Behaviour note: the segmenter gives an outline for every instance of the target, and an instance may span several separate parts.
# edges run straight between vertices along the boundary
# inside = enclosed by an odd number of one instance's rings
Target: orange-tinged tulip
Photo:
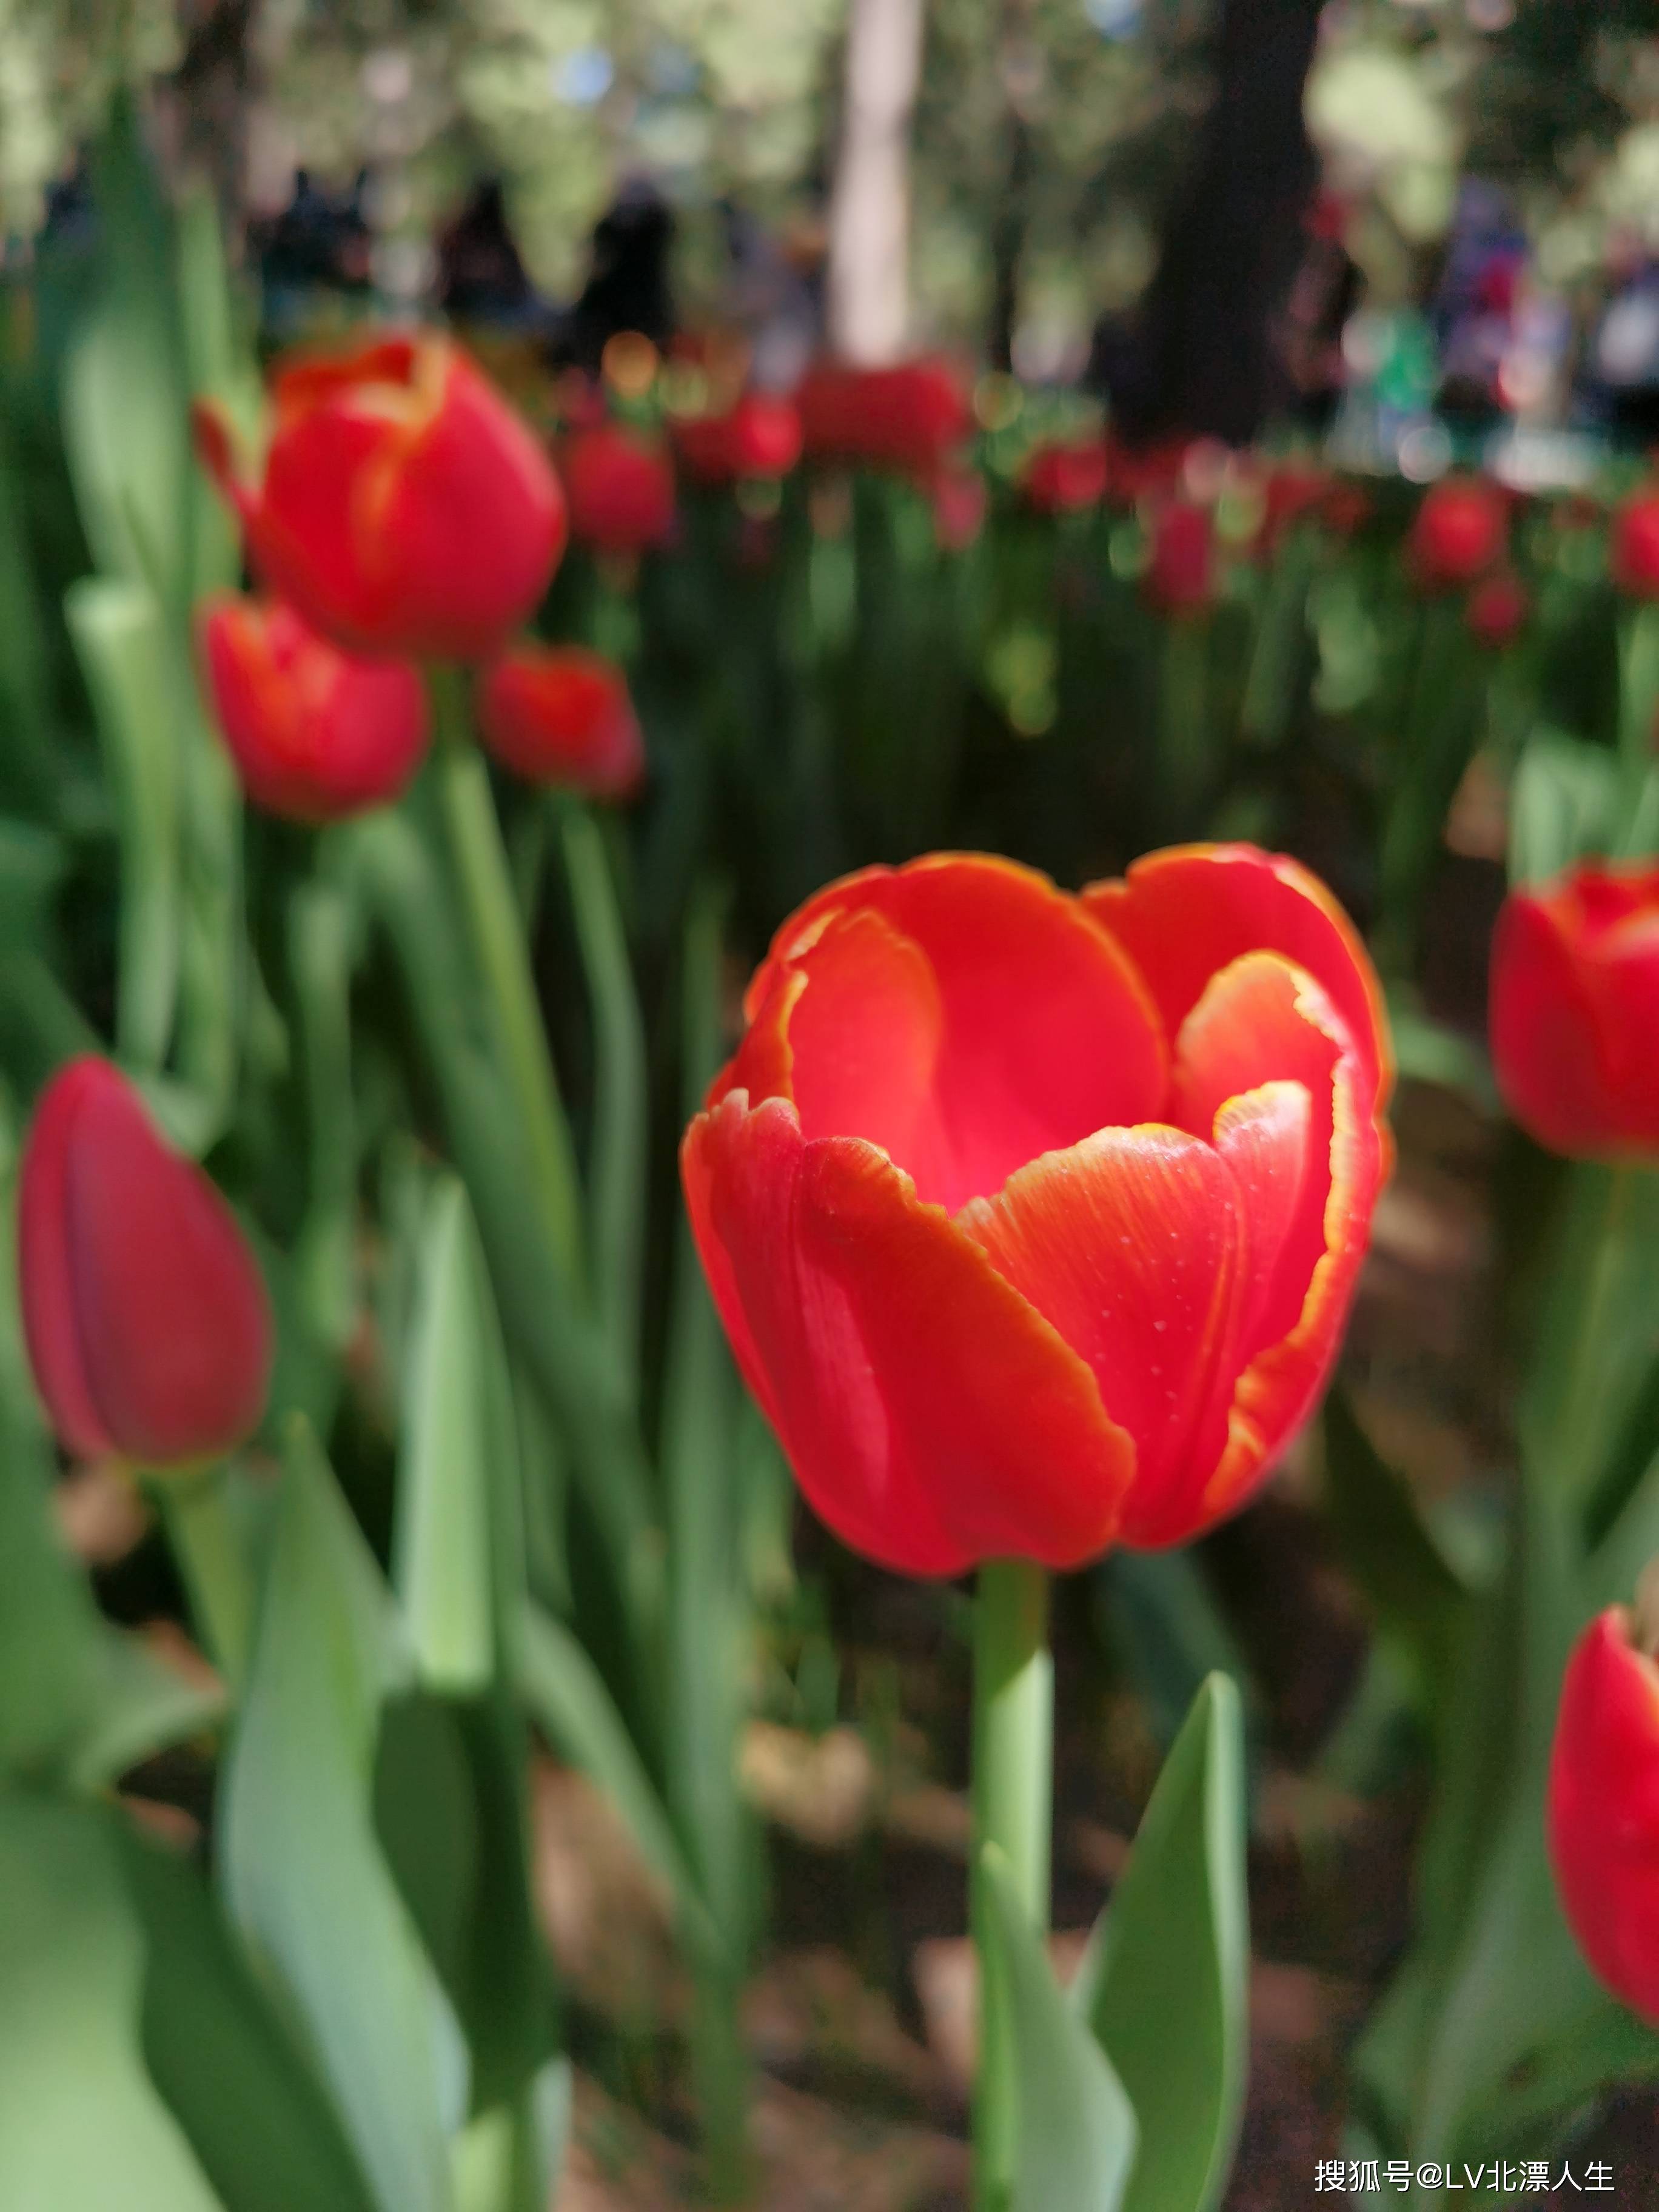
[[[942,359],[921,358],[884,368],[862,368],[834,361],[817,363],[803,380],[796,397],[806,452],[817,458],[887,468],[929,477],[966,439],[973,424],[969,398],[955,370]]]
[[[674,436],[682,463],[690,477],[711,486],[755,478],[777,478],[787,474],[798,464],[803,447],[799,413],[792,399],[772,392],[753,392],[743,394],[727,413],[684,418],[674,424]]]
[[[477,702],[479,731],[485,746],[501,764],[528,780],[574,788],[595,797],[620,798],[635,791],[644,777],[645,758],[641,732],[622,671],[599,654],[575,646],[546,647],[526,642],[514,647],[479,675]]]
[[[1574,1649],[1565,1676],[1552,1754],[1547,1807],[1549,1852],[1565,1915],[1584,1955],[1597,1976],[1621,2001],[1650,2023],[1659,2027],[1659,1666],[1634,1640],[1632,1615],[1615,1606],[1589,1625]]]
[[[1183,1541],[1246,1501],[1311,1410],[1334,1358],[1389,1152],[1382,1113],[1390,1073],[1379,992],[1362,947],[1323,887],[1293,862],[1235,845],[1171,849],[1073,898],[1034,872],[987,856],[945,855],[853,876],[818,894],[783,926],[747,993],[747,1033],[683,1142],[683,1180],[698,1249],[738,1361],[817,1512],[852,1546],[902,1571],[946,1575],[1002,1555],[1071,1567],[1119,1540],[1151,1547]]]
[[[1630,496],[1617,511],[1612,525],[1608,562],[1615,582],[1624,592],[1643,599],[1659,599],[1659,490],[1650,486]]]
[[[674,529],[675,501],[672,473],[664,450],[618,423],[606,422],[574,433],[562,447],[560,463],[568,501],[572,536],[605,553],[634,556],[662,544]]]
[[[438,335],[385,337],[343,354],[297,359],[277,373],[272,392],[274,420],[261,482],[251,483],[239,471],[228,422],[210,404],[198,404],[195,418],[199,453],[241,520],[252,562],[265,582],[342,647],[383,658],[482,659],[536,607],[565,544],[564,501],[550,465],[526,427],[459,347]]]
[[[342,818],[396,799],[416,774],[428,740],[428,715],[422,678],[408,663],[364,659],[347,654],[315,632],[295,611],[281,601],[261,601],[223,592],[205,601],[198,616],[198,651],[216,720],[250,799],[271,812],[312,824]]]
[[[39,1099],[23,1154],[19,1188],[18,1262],[21,1310],[30,1359],[41,1397],[63,1443],[80,1456],[117,1455],[154,1470],[201,1462],[236,1449],[256,1428],[264,1408],[273,1352],[270,1316],[261,1278],[227,1204],[205,1175],[161,1142],[132,1087],[108,1061],[89,1055],[68,1063]]]
[[[1493,941],[1489,1004],[1490,1042],[1499,1089],[1514,1119],[1541,1144],[1571,1157],[1659,1158],[1659,866],[1585,862],[1543,889],[1511,893],[1500,914]]]
[[[1407,544],[1407,561],[1416,582],[1425,591],[1437,592],[1467,586],[1497,562],[1504,552],[1508,532],[1508,505],[1501,490],[1480,477],[1450,475],[1433,485],[1425,494],[1414,517]]]

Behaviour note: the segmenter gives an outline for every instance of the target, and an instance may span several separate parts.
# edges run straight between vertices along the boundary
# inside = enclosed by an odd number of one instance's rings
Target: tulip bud
[[[532,781],[574,788],[595,798],[623,798],[636,791],[644,776],[645,759],[641,732],[622,672],[600,656],[579,647],[545,647],[526,642],[516,645],[481,673],[477,690],[477,718],[485,748],[505,767]]]
[[[971,405],[953,368],[939,359],[924,358],[885,368],[867,369],[837,362],[819,362],[808,372],[797,395],[805,451],[816,458],[893,469],[928,478],[967,437],[972,424]]]
[[[310,628],[295,611],[279,601],[260,601],[223,592],[205,602],[198,617],[198,649],[215,716],[249,799],[268,811],[310,824],[343,818],[396,799],[412,779],[424,753],[429,732],[427,703],[420,676],[404,662],[365,660],[344,653]]]
[[[242,521],[252,563],[267,584],[333,641],[353,652],[390,659],[484,659],[538,603],[565,544],[565,510],[558,482],[529,430],[461,350],[446,338],[425,335],[384,338],[343,355],[300,359],[279,372],[273,388],[274,423],[261,483],[253,486],[238,473],[229,428],[221,412],[204,402],[194,411],[198,453]]]
[[[935,542],[943,551],[963,552],[977,541],[984,525],[988,505],[988,493],[984,477],[973,468],[959,465],[943,466],[932,479],[929,489],[933,514]]]
[[[1644,599],[1659,599],[1659,489],[1650,487],[1632,495],[1618,509],[1612,524],[1609,563],[1614,581],[1626,594]]]
[[[1595,1975],[1632,2010],[1659,2027],[1659,1674],[1648,1639],[1626,1609],[1613,1606],[1591,1623],[1578,1639],[1565,1671],[1552,1753],[1547,1797],[1547,1845],[1564,1914]]]
[[[70,1451],[84,1457],[114,1455],[150,1470],[187,1466],[223,1455],[246,1441],[264,1413],[272,1362],[272,1328],[262,1279],[227,1204],[204,1173],[161,1143],[134,1090],[108,1061],[88,1055],[71,1061],[52,1080],[37,1104],[23,1156],[19,1188],[18,1267],[24,1331],[36,1382],[56,1431]]]
[[[1027,503],[1038,513],[1054,515],[1097,507],[1105,496],[1109,477],[1109,453],[1103,440],[1097,438],[1066,443],[1049,443],[1036,447],[1026,459],[1020,477],[1020,489]]]
[[[793,400],[775,394],[754,391],[743,395],[727,413],[683,419],[676,423],[674,433],[680,458],[689,475],[712,487],[753,478],[777,478],[787,474],[799,462],[803,444],[799,414]]]
[[[1200,613],[1209,604],[1214,592],[1214,530],[1209,509],[1178,501],[1164,507],[1154,522],[1150,560],[1145,576],[1145,592],[1152,605],[1164,614],[1176,618]]]
[[[1466,624],[1477,642],[1491,650],[1500,650],[1513,642],[1523,629],[1530,609],[1529,595],[1517,577],[1506,569],[1483,579],[1470,594],[1466,610]]]
[[[1514,1119],[1541,1144],[1569,1156],[1659,1159],[1659,868],[1585,862],[1544,889],[1512,892],[1500,913],[1493,940],[1489,1006],[1490,1042],[1499,1089]]]
[[[1507,536],[1507,507],[1502,493],[1479,477],[1452,475],[1434,484],[1425,495],[1413,521],[1407,544],[1407,561],[1420,589],[1435,592],[1466,586],[1496,563],[1503,553]]]
[[[675,518],[674,485],[671,469],[661,450],[617,423],[607,422],[576,433],[563,445],[560,458],[574,537],[603,553],[634,556],[662,544],[672,532]]]

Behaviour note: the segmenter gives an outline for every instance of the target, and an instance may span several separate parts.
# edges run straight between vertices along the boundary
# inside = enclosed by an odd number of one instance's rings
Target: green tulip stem
[[[1049,1919],[1052,1796],[1053,1668],[1048,1641],[1048,1594],[1046,1571],[1029,1561],[988,1561],[979,1571],[975,1605],[973,1747],[974,1859],[971,1908],[980,1976],[980,2053],[974,2118],[974,2212],[1008,2212],[1014,2173],[1018,2118],[1013,2106],[1014,2065],[1006,1996],[995,1978],[981,1867],[985,1845],[994,1843],[1005,1856],[1018,1893],[1039,1933],[1046,1934]]]
[[[582,1283],[582,1210],[574,1147],[538,1003],[515,893],[484,762],[471,741],[463,670],[443,665],[430,672],[434,727],[438,734],[436,773],[451,856],[507,1083],[515,1104],[528,1148],[536,1208],[556,1258],[569,1282]]]
[[[234,1696],[246,1680],[252,1654],[254,1616],[254,1585],[249,1563],[232,1519],[225,1466],[220,1462],[203,1470],[155,1474],[147,1481],[185,1588],[191,1617],[210,1657]]]

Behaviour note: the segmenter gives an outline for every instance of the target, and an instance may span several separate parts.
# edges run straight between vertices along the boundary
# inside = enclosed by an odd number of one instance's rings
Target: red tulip
[[[1163,507],[1153,524],[1151,555],[1143,585],[1148,599],[1161,613],[1177,617],[1195,615],[1207,607],[1214,596],[1214,528],[1209,509],[1178,501]]]
[[[1258,541],[1260,551],[1272,556],[1295,525],[1305,518],[1321,514],[1333,492],[1329,472],[1322,468],[1302,463],[1289,462],[1270,470],[1264,489],[1262,520]]]
[[[1364,526],[1372,513],[1371,495],[1357,484],[1339,481],[1331,486],[1322,506],[1321,519],[1326,528],[1340,538],[1351,537]]]
[[[1512,892],[1500,913],[1492,948],[1489,1020],[1491,1046],[1499,1087],[1514,1120],[1541,1143],[1565,1155],[1659,1159],[1659,867],[1585,862],[1542,890]]]
[[[746,994],[747,1032],[681,1148],[687,1206],[703,1265],[738,1361],[817,1512],[853,1547],[902,1571],[948,1575],[1000,1555],[1075,1566],[1118,1539],[1152,1547],[1183,1541],[1246,1501],[1311,1410],[1334,1358],[1389,1155],[1382,1111],[1390,1076],[1379,992],[1362,948],[1328,893],[1295,863],[1240,846],[1173,849],[1076,898],[1011,861],[951,854],[853,876],[818,894],[784,925]]]
[[[622,672],[601,656],[578,646],[549,647],[524,641],[510,649],[479,676],[477,705],[480,733],[488,750],[504,766],[530,781],[570,787],[599,798],[621,798],[636,790],[644,777],[645,760],[641,732]]]
[[[939,469],[928,487],[933,508],[935,541],[942,550],[962,552],[978,540],[983,527],[989,499],[984,477],[976,469],[960,464],[948,464]]]
[[[1574,1649],[1565,1678],[1552,1753],[1547,1802],[1548,1850],[1565,1917],[1592,1970],[1622,2002],[1650,2023],[1659,2027],[1659,1666],[1633,1639],[1632,1616],[1615,1606],[1589,1625]]]
[[[574,536],[604,553],[634,556],[662,544],[672,532],[676,518],[672,472],[662,450],[618,423],[606,422],[575,434],[563,445],[560,458]]]
[[[1131,508],[1145,500],[1171,497],[1181,481],[1188,450],[1188,440],[1167,440],[1146,447],[1129,447],[1109,434],[1106,441],[1108,468],[1108,496],[1115,505]]]
[[[275,420],[261,483],[255,487],[239,475],[228,422],[205,402],[194,411],[198,452],[243,522],[252,562],[266,583],[339,646],[382,659],[485,659],[539,601],[565,544],[565,512],[559,483],[529,430],[461,350],[445,338],[425,335],[384,338],[343,355],[297,360],[277,374],[273,391]]]
[[[1028,504],[1041,514],[1056,514],[1097,507],[1107,493],[1109,472],[1109,452],[1103,440],[1097,438],[1066,443],[1053,442],[1036,447],[1027,458],[1020,477],[1020,488]]]
[[[363,660],[344,653],[319,635],[288,605],[221,593],[204,603],[198,616],[198,648],[215,716],[250,799],[270,812],[313,824],[343,817],[396,799],[411,780],[423,756],[428,737],[428,706],[420,677],[406,662]]]
[[[1481,477],[1450,475],[1433,485],[1425,495],[1413,520],[1407,544],[1407,562],[1420,588],[1433,592],[1466,586],[1500,560],[1507,539],[1508,510],[1503,493]]]
[[[161,1142],[133,1089],[109,1062],[90,1055],[69,1062],[46,1088],[33,1115],[20,1171],[18,1266],[24,1330],[36,1382],[57,1432],[70,1450],[84,1457],[115,1455],[154,1470],[210,1460],[236,1449],[257,1427],[266,1401],[272,1358],[272,1328],[262,1279],[227,1204],[206,1176]]]
[[[1466,610],[1468,628],[1479,643],[1492,650],[1501,649],[1512,643],[1523,629],[1530,608],[1529,596],[1519,579],[1510,571],[1502,570],[1482,580],[1470,593]]]
[[[966,438],[973,424],[970,404],[954,369],[939,359],[923,358],[884,368],[862,368],[836,362],[819,362],[810,370],[796,393],[805,451],[817,458],[890,468],[928,477]]]
[[[1628,498],[1613,516],[1610,542],[1610,567],[1615,583],[1626,593],[1644,599],[1659,598],[1659,489],[1649,487]]]
[[[690,476],[708,485],[721,485],[744,479],[781,477],[795,467],[803,448],[799,412],[790,398],[758,391],[744,394],[727,413],[682,419],[676,423],[674,434],[681,460]]]

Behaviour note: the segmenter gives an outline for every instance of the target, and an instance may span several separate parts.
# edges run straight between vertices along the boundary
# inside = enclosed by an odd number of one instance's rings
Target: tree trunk
[[[862,365],[878,365],[902,356],[908,339],[909,131],[921,68],[924,0],[852,0],[848,30],[842,135],[830,206],[828,278],[828,337],[833,352]]]

